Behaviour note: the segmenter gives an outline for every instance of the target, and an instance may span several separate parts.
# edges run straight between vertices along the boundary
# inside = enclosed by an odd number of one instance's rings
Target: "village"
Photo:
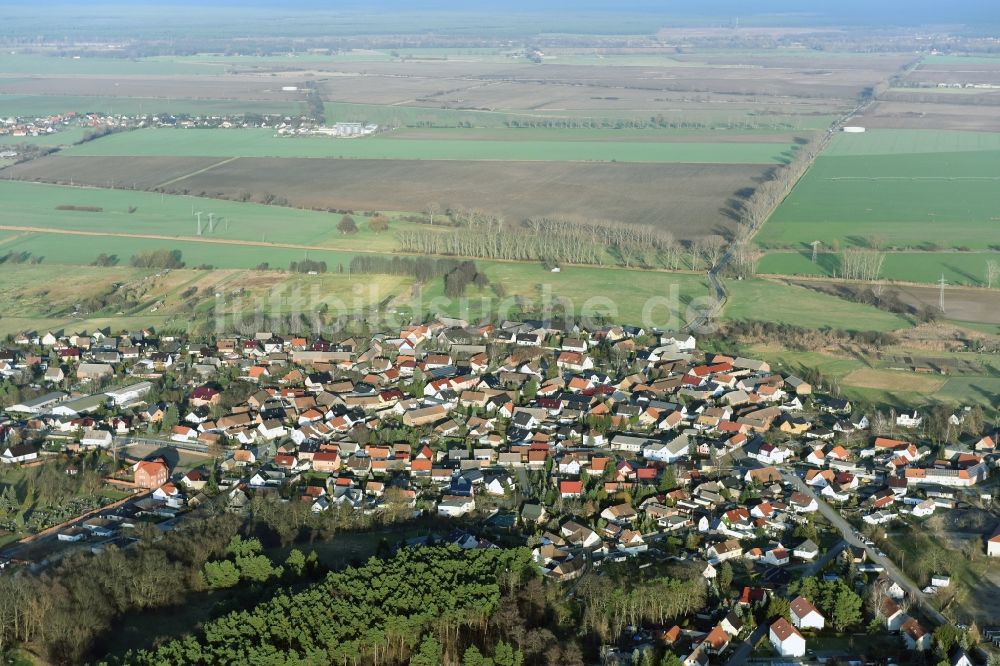
[[[481,325],[440,318],[400,330],[331,340],[266,332],[200,341],[153,331],[24,332],[0,348],[0,375],[7,405],[0,421],[0,473],[53,465],[69,477],[98,462],[110,493],[80,505],[79,515],[45,513],[4,491],[0,525],[10,534],[0,555],[3,566],[41,568],[74,549],[126,548],[147,536],[138,523],[178,530],[204,504],[220,501],[229,511],[245,511],[255,496],[303,503],[314,513],[337,511],[371,515],[400,510],[408,517],[432,516],[453,528],[432,537],[465,548],[493,548],[499,542],[527,544],[542,575],[568,589],[608,567],[676,563],[702,579],[717,601],[682,622],[666,627],[626,627],[619,643],[604,650],[605,663],[635,663],[645,650],[666,646],[686,664],[742,663],[751,656],[809,659],[891,658],[910,664],[914,654],[938,650],[950,664],[971,664],[970,630],[939,597],[954,583],[946,562],[926,580],[916,580],[885,551],[893,525],[919,526],[931,516],[969,506],[990,508],[995,491],[996,435],[973,408],[954,411],[955,441],[936,445],[923,435],[921,412],[866,411],[762,360],[699,350],[694,335],[624,326],[566,330],[549,322],[523,321]],[[983,533],[975,546],[983,558],[1000,556],[999,530]],[[984,645],[993,640],[989,627],[974,627]]]

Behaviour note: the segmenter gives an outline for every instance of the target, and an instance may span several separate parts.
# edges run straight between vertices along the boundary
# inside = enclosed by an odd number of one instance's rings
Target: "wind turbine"
[[[199,211],[194,214],[197,216],[197,235],[200,236],[202,235],[202,223],[201,221],[202,211]]]
[[[214,230],[214,213],[209,212],[211,213],[208,213],[209,223],[209,231],[211,234]]]

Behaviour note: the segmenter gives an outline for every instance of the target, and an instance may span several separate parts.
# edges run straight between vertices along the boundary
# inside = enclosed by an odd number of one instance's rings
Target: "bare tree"
[[[435,202],[429,202],[426,206],[425,212],[428,215],[430,224],[433,225],[435,216],[439,215],[441,211],[441,205]]]

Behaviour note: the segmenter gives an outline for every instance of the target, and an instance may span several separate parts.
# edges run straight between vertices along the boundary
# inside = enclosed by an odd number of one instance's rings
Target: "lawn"
[[[759,280],[731,281],[726,284],[731,296],[724,312],[724,318],[731,320],[761,320],[793,324],[810,328],[830,328],[861,331],[887,331],[911,326],[910,321],[903,317],[866,305],[854,303],[832,296],[801,287],[770,280]]]
[[[203,233],[205,239],[245,240],[384,251],[392,251],[397,247],[392,231],[413,224],[395,221],[386,234],[369,231],[366,217],[354,215],[359,233],[344,235],[335,228],[343,216],[325,212],[177,195],[163,195],[149,192],[49,185],[0,180],[0,198],[4,203],[0,216],[0,225],[22,226],[77,231],[92,231],[171,236],[197,236],[197,211],[202,211]],[[61,205],[104,208],[100,213],[74,210],[56,210]],[[96,255],[77,257],[72,263],[90,263]],[[208,213],[214,213],[215,230],[208,232]],[[7,242],[0,247],[11,248],[14,244]],[[214,251],[220,251],[219,245],[213,245]],[[49,256],[63,256],[45,252]]]
[[[578,161],[731,164],[760,164],[786,162],[793,149],[791,145],[770,143],[651,142],[638,135],[630,142],[628,133],[621,132],[617,141],[518,140],[513,132],[505,139],[489,140],[435,137],[406,139],[387,134],[350,140],[318,136],[306,137],[279,137],[271,130],[174,129],[154,128],[112,135],[63,151],[68,156],[180,156],[203,157],[303,157],[328,158],[529,161]]]
[[[914,130],[874,130],[861,134],[838,134],[755,238],[764,247],[801,247],[817,239],[829,246],[833,244],[865,246],[876,235],[886,246],[917,247],[929,243],[950,247],[984,249],[997,243],[995,231],[997,223],[996,190],[1000,175],[1000,133],[945,132]]]
[[[950,285],[986,286],[985,274],[987,262],[991,260],[1000,262],[1000,253],[991,251],[965,252],[945,252],[891,252],[886,254],[881,273],[883,279],[917,282],[936,283],[942,275]],[[839,254],[821,252],[816,263],[811,262],[810,250],[800,252],[770,252],[763,257],[758,266],[759,273],[785,275],[824,275],[835,277],[839,275],[841,267]]]

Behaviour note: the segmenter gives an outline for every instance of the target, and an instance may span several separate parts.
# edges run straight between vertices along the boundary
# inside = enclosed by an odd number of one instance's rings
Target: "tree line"
[[[130,266],[141,268],[155,268],[166,269],[183,268],[185,264],[182,260],[182,254],[180,250],[159,249],[139,252],[131,256],[130,261]]]
[[[471,263],[448,258],[436,258],[423,256],[415,257],[395,256],[357,255],[349,262],[349,270],[351,274],[380,274],[412,277],[419,282],[426,282],[453,272],[459,269],[463,263]]]
[[[725,242],[719,235],[701,238],[684,245],[675,240],[673,235],[654,226],[606,221],[572,221],[555,218],[534,218],[511,224],[501,217],[479,213],[461,216],[452,214],[452,222],[462,226],[445,230],[419,229],[400,231],[396,236],[400,251],[421,254],[465,256],[508,261],[539,261],[556,265],[562,263],[600,265],[618,263],[626,267],[660,267],[675,269],[686,266],[692,268],[705,264],[712,265],[722,256]]]

